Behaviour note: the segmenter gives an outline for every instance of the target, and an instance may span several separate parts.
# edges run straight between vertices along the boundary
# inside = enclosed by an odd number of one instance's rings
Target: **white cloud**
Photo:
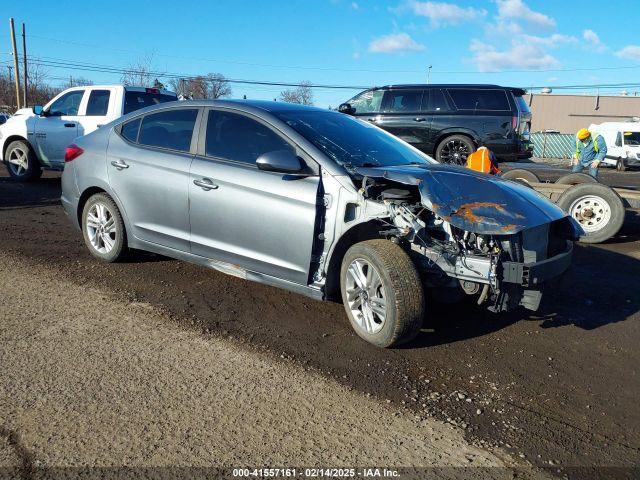
[[[555,27],[556,23],[554,19],[542,13],[531,10],[522,0],[495,0],[498,7],[498,20],[522,20],[530,24],[538,27],[549,28]]]
[[[354,10],[358,10],[359,8],[359,4],[355,2],[352,2],[351,4],[351,8]]]
[[[607,49],[606,45],[603,44],[599,37],[594,31],[590,29],[583,30],[583,38],[588,45],[586,46],[590,49],[600,53],[606,51]]]
[[[402,53],[422,51],[426,48],[414,40],[406,33],[400,33],[381,36],[371,41],[369,45],[368,51],[374,53]]]
[[[640,61],[640,45],[628,45],[616,52],[616,56],[621,58],[634,60],[636,61]]]
[[[537,36],[525,34],[520,35],[516,40],[519,43],[529,42],[538,45],[550,47],[556,47],[562,44],[570,43],[574,43],[578,41],[578,39],[572,36],[555,33],[551,35],[547,36]]]
[[[437,27],[443,25],[456,25],[484,18],[487,14],[486,10],[469,7],[464,8],[452,3],[438,2],[426,1],[428,2],[410,1],[406,6],[416,15],[429,18],[432,27]]]
[[[532,70],[542,70],[557,67],[560,62],[556,58],[545,52],[541,46],[534,43],[521,43],[514,41],[509,48],[499,50],[492,45],[477,40],[473,40],[470,45],[470,49],[473,54],[472,60],[480,72],[523,69]]]

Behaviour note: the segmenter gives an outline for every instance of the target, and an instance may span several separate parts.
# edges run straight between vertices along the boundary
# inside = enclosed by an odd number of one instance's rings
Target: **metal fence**
[[[540,132],[530,134],[534,147],[533,156],[540,158],[571,158],[575,150],[575,136],[571,134]]]

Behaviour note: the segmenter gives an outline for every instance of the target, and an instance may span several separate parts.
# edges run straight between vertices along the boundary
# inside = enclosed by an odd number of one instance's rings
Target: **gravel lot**
[[[640,383],[638,376],[640,329],[640,224],[633,215],[617,239],[600,246],[578,246],[573,270],[563,287],[547,297],[543,310],[534,316],[521,312],[497,316],[475,308],[431,304],[424,330],[414,343],[398,350],[382,350],[369,346],[352,333],[340,305],[316,302],[300,296],[158,256],[140,255],[127,264],[103,265],[91,258],[59,207],[59,178],[50,174],[38,183],[20,186],[0,177],[0,259],[1,355],[0,406],[4,438],[0,440],[0,460],[5,464],[27,460],[34,463],[88,465],[212,465],[280,460],[361,462],[403,465],[460,464],[472,459],[474,465],[522,464],[584,479],[607,473],[634,479],[640,459]],[[640,184],[638,173],[612,175],[615,182]]]
[[[513,463],[504,455],[469,445],[461,431],[436,420],[401,413],[398,409],[300,367],[288,359],[274,359],[230,340],[182,328],[149,303],[124,301],[118,296],[90,286],[70,283],[48,269],[26,264],[22,259],[2,253],[0,257],[1,316],[0,353],[3,375],[0,387],[0,413],[3,420],[0,465],[39,467],[107,467],[111,466],[176,467],[291,465],[456,466],[465,465],[503,467]]]

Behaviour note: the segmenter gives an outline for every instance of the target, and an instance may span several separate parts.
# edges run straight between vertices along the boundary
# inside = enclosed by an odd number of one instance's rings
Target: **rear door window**
[[[193,134],[198,109],[172,109],[147,115],[143,118],[138,137],[138,144],[154,147],[157,147],[180,151],[189,151]]]
[[[211,110],[208,116],[205,152],[207,156],[215,157],[254,165],[259,156],[268,152],[286,149],[293,150],[291,145],[271,129],[259,122],[246,116],[230,112]]]
[[[140,91],[126,90],[125,92],[124,115],[139,109],[158,104],[177,100],[177,96],[158,93],[153,92],[155,91]]]
[[[459,89],[448,89],[448,92],[458,110],[479,110],[502,111],[512,111],[505,91],[497,89]]]
[[[450,111],[451,109],[446,99],[442,89],[436,88],[430,88],[424,92],[422,103],[422,110],[424,111],[435,112]]]
[[[423,94],[423,90],[389,90],[385,92],[383,104],[383,109],[385,112],[398,113],[419,112],[421,108]]]
[[[86,109],[86,116],[106,116],[108,112],[109,101],[110,97],[110,90],[91,90],[88,101]]]

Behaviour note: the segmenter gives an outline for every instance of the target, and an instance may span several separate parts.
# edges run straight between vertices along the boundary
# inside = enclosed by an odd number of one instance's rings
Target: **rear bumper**
[[[502,263],[503,268],[502,281],[506,283],[516,284],[528,288],[536,288],[548,281],[558,277],[568,270],[571,264],[573,252],[573,242],[567,240],[567,248],[562,252],[548,259],[537,262],[527,263],[523,263],[506,261]]]

